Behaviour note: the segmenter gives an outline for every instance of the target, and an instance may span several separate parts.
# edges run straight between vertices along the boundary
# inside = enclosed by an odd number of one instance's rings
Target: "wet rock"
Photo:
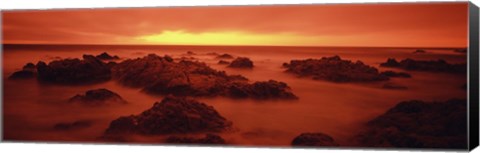
[[[185,137],[171,136],[166,139],[165,143],[178,144],[226,144],[225,140],[221,137],[217,135],[213,134],[206,134],[204,138]]]
[[[69,99],[69,102],[76,103],[80,103],[84,105],[94,106],[110,104],[116,103],[120,104],[124,104],[127,103],[121,96],[107,89],[101,89],[89,90],[83,95],[79,94]]]
[[[382,81],[389,80],[388,76],[381,75],[378,70],[374,67],[367,65],[360,61],[354,62],[347,60],[343,60],[338,56],[334,56],[330,57],[324,57],[320,59],[293,60],[291,60],[290,63],[284,63],[283,66],[287,68],[286,72],[295,74],[301,77],[311,77],[316,80],[325,80],[335,82],[359,82]]]
[[[215,58],[222,59],[233,59],[234,57],[232,55],[228,54],[223,54],[219,55]]]
[[[412,53],[417,54],[421,54],[426,53],[426,51],[421,49],[418,49]]]
[[[339,146],[334,140],[333,138],[325,134],[321,133],[302,133],[302,134],[294,138],[291,144],[293,146],[327,146],[332,147]]]
[[[286,83],[273,80],[268,80],[270,81],[264,81],[256,82],[252,84],[232,84],[228,89],[228,93],[230,97],[239,98],[246,98],[251,97],[255,99],[298,99],[298,97],[291,92],[290,93],[290,88]]]
[[[151,54],[146,57],[124,61],[118,64],[112,69],[113,71],[114,78],[126,86],[139,87],[143,88],[143,91],[152,94],[181,96],[202,97],[227,96],[232,96],[230,89],[233,86],[240,88],[244,88],[248,91],[253,90],[264,90],[261,88],[253,88],[253,84],[249,83],[245,77],[238,75],[228,75],[223,71],[218,71],[211,68],[204,63],[195,61],[187,61],[183,60],[178,62],[169,62],[163,57]],[[261,93],[265,91],[253,91],[246,95],[251,98],[261,98],[265,97],[280,98],[269,95],[260,96],[256,94],[250,94],[251,93]],[[289,88],[284,87],[282,91],[278,91],[278,96],[292,94]],[[270,85],[272,89],[277,89],[281,86],[275,83],[268,83],[267,86]]]
[[[77,121],[69,123],[59,123],[55,124],[53,128],[56,130],[74,130],[87,128],[91,126],[92,125],[92,121],[86,120],[80,120],[78,121]]]
[[[75,84],[96,83],[110,80],[111,76],[111,72],[109,66],[100,60],[95,57],[91,55],[83,55],[83,60],[77,59],[78,58],[72,59],[56,60],[51,62],[47,64],[41,61],[37,63],[38,79],[43,82],[55,83],[62,84]]]
[[[404,90],[408,89],[408,87],[392,83],[385,83],[382,87],[382,88],[387,89],[400,90]]]
[[[402,59],[399,63],[396,59],[389,58],[386,63],[381,63],[380,66],[386,67],[390,67],[408,70],[417,71],[441,72],[448,73],[462,74],[466,74],[466,64],[450,64],[443,60],[416,60],[408,58],[403,60]]]
[[[452,99],[445,102],[426,102],[415,100],[401,102],[383,114],[372,120],[367,123],[367,128],[355,137],[362,146],[373,147],[385,147],[408,148],[420,148],[424,149],[431,148],[466,149],[467,145],[467,110],[466,105],[467,103],[465,99]]]
[[[253,63],[249,58],[243,57],[239,57],[237,58],[230,63],[228,67],[237,68],[252,68],[254,67]]]
[[[230,62],[224,60],[220,60],[219,59],[218,64],[227,65],[225,64],[230,64]]]
[[[171,96],[167,96],[160,102],[156,102],[153,107],[137,115],[133,115],[119,118],[111,122],[109,127],[105,132],[105,134],[136,134],[151,135],[174,134],[181,134],[207,132],[220,132],[228,130],[232,127],[232,123],[223,117],[212,107],[194,100],[185,98],[180,98]]]
[[[383,71],[385,72],[381,72],[381,76],[382,75],[389,77],[394,77],[407,78],[411,78],[412,76],[410,74],[403,72],[387,71]]]
[[[22,70],[14,72],[13,74],[8,77],[8,79],[14,80],[21,79],[28,79],[35,78],[37,74],[36,66],[32,63],[27,63],[23,68]]]
[[[116,55],[113,56],[105,52],[102,53],[96,56],[97,59],[104,60],[116,60],[121,59]]]

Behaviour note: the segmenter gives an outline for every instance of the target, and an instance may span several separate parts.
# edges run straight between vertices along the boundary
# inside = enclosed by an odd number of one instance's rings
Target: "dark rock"
[[[32,63],[27,63],[23,68],[22,70],[14,72],[13,74],[8,77],[8,79],[14,80],[19,79],[28,79],[35,78],[37,74],[36,66]]]
[[[426,53],[426,51],[421,49],[418,49],[412,53],[417,54],[421,54]]]
[[[242,83],[235,84],[235,83],[231,85],[228,89],[228,93],[230,97],[241,98],[245,98],[252,97],[256,99],[298,99],[298,97],[289,91],[290,91],[290,87],[288,87],[286,83],[273,80],[268,80],[270,81],[266,81],[256,82],[252,84],[240,84]]]
[[[140,87],[147,93],[163,95],[188,96],[196,97],[231,96],[230,89],[233,86],[241,88],[249,88],[241,90],[263,90],[260,88],[252,88],[253,84],[248,83],[248,81],[245,77],[238,75],[228,75],[223,71],[218,71],[211,68],[204,63],[195,61],[187,61],[183,60],[178,62],[169,62],[163,57],[151,54],[146,57],[124,61],[116,65],[113,69],[114,78],[124,85],[135,87]],[[292,94],[289,88],[280,88],[284,91],[279,91],[278,96],[280,96]],[[269,95],[260,96],[255,94],[249,94],[248,97],[253,98],[261,98],[265,97],[280,98]],[[277,83],[268,83],[272,89],[278,88]],[[254,91],[249,93],[261,93],[265,91]]]
[[[121,59],[116,55],[112,56],[105,52],[104,52],[100,54],[95,57],[101,60],[116,60]]]
[[[293,60],[288,63],[284,63],[283,66],[287,68],[287,72],[295,74],[301,77],[310,76],[317,80],[325,80],[335,82],[361,82],[378,81],[382,81],[389,80],[388,76],[381,75],[377,69],[373,67],[366,65],[362,61],[353,62],[349,60],[343,60],[338,56],[334,56],[332,57],[324,57],[320,59]]]
[[[464,49],[455,49],[454,52],[459,53],[464,53],[462,54],[467,53],[467,48],[462,48]]]
[[[390,67],[408,70],[417,71],[441,72],[448,73],[462,74],[466,74],[466,64],[450,64],[443,60],[432,60],[428,61],[420,60],[415,60],[408,58],[403,60],[399,62],[397,60],[390,58],[385,63],[381,63],[380,66],[386,67]]]
[[[54,129],[57,130],[74,130],[86,128],[91,126],[92,124],[92,122],[87,120],[79,120],[81,121],[77,121],[69,123],[59,123],[54,125]]]
[[[91,55],[83,55],[83,60],[77,59],[78,58],[72,59],[57,60],[50,62],[47,66],[47,64],[41,61],[37,63],[38,79],[43,82],[55,83],[62,84],[75,84],[96,83],[110,80],[111,76],[111,72],[109,66],[100,60],[95,57]]]
[[[467,115],[466,100],[453,99],[445,102],[426,102],[414,100],[401,102],[383,114],[372,120],[367,123],[367,128],[355,137],[362,146],[373,147],[385,147],[408,148],[420,148],[424,149],[431,148],[458,149],[467,149]]]
[[[411,78],[412,76],[410,74],[403,72],[387,71],[383,71],[385,72],[381,72],[381,76],[382,75],[389,77],[394,77],[407,78]]]
[[[171,96],[167,96],[160,102],[156,102],[153,107],[145,111],[138,115],[133,115],[119,118],[113,121],[105,132],[105,134],[137,134],[150,135],[173,134],[202,133],[200,132],[220,132],[228,130],[232,127],[232,123],[224,118],[212,107],[194,100],[185,98],[179,98]]]
[[[224,60],[220,60],[219,59],[218,64],[227,65],[225,64],[230,64],[230,62]]]
[[[166,139],[165,143],[178,144],[226,144],[225,140],[221,137],[217,135],[213,134],[206,134],[204,138],[183,137],[171,136]]]
[[[408,87],[400,85],[399,85],[392,83],[385,83],[382,87],[382,88],[387,89],[401,90],[405,90],[409,88]]]
[[[223,54],[219,55],[215,58],[222,59],[233,59],[234,57],[232,55],[228,54]]]
[[[230,63],[228,67],[237,68],[252,68],[254,67],[253,63],[249,58],[243,57],[239,57],[237,58]]]
[[[69,99],[69,102],[76,103],[80,103],[84,105],[95,106],[108,104],[115,103],[123,104],[127,103],[121,96],[109,90],[105,89],[97,89],[93,90],[89,90],[84,94],[86,95],[77,95]]]
[[[25,70],[36,71],[36,67],[35,64],[31,63],[27,63],[23,68],[23,70]]]
[[[340,145],[336,143],[333,138],[325,134],[321,133],[302,133],[302,134],[294,138],[291,144],[293,146],[328,146],[333,147],[338,146]]]

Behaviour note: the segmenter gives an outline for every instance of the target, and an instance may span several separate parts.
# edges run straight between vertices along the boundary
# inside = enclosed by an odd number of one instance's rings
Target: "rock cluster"
[[[32,63],[27,63],[23,68],[22,70],[14,72],[13,74],[8,77],[8,78],[13,80],[18,79],[26,79],[35,78],[37,73],[36,66]]]
[[[466,149],[467,145],[467,115],[466,100],[453,99],[445,102],[426,102],[414,100],[401,102],[383,114],[372,120],[367,123],[367,129],[356,136],[358,141],[364,146],[371,147],[390,147],[413,148],[451,148]]]
[[[153,54],[141,58],[126,60],[114,66],[112,70],[114,78],[124,85],[135,87],[141,87],[145,92],[153,94],[183,96],[190,96],[194,97],[231,96],[236,97],[235,93],[237,88],[246,88],[238,90],[246,91],[248,97],[261,99],[265,97],[276,98],[287,98],[280,96],[289,95],[293,95],[288,86],[284,83],[270,81],[264,82],[249,83],[245,77],[238,75],[228,75],[223,71],[218,71],[211,68],[204,63],[195,61],[187,61],[183,60],[178,62],[172,61],[165,57],[161,57]],[[271,92],[281,97],[273,97],[276,95],[258,95],[261,93],[268,93],[262,88],[276,90]]]
[[[185,98],[181,98],[170,96],[168,96],[160,102],[156,102],[153,107],[137,115],[123,116],[111,122],[109,128],[105,131],[105,135],[128,134],[157,135],[168,134],[182,134],[206,132],[220,132],[228,130],[232,127],[232,123],[223,117],[212,107],[194,100]]]
[[[104,52],[100,54],[95,57],[101,60],[116,60],[121,59],[116,55],[113,56],[105,52]]]
[[[326,146],[333,147],[338,146],[340,145],[336,143],[333,138],[325,134],[321,133],[303,133],[296,137],[295,137],[291,143],[292,146],[305,146],[303,147],[312,146],[310,147],[317,146]]]
[[[55,83],[62,84],[77,84],[94,83],[106,81],[110,80],[111,76],[111,72],[109,66],[105,63],[95,57],[91,55],[83,55],[83,60],[77,59],[78,58],[72,59],[56,60],[51,62],[47,64],[41,61],[37,63],[38,79],[43,82]]]
[[[249,58],[243,57],[238,57],[230,63],[228,67],[235,68],[252,68],[254,67],[253,63]]]
[[[284,63],[283,66],[287,68],[287,72],[295,74],[301,77],[312,77],[316,80],[325,80],[335,82],[361,82],[380,81],[384,81],[389,79],[388,77],[380,74],[378,70],[374,67],[367,65],[360,61],[354,62],[347,60],[343,60],[338,56],[334,56],[332,57],[324,57],[320,59],[293,60],[288,63]]]
[[[431,61],[423,60],[416,60],[408,58],[403,60],[402,59],[399,63],[396,59],[390,58],[384,63],[381,63],[380,66],[398,68],[408,70],[419,71],[440,72],[449,73],[462,74],[466,74],[466,64],[450,64],[443,60],[429,60]]]
[[[165,143],[178,144],[211,144],[209,145],[216,144],[224,144],[226,143],[224,139],[221,137],[217,135],[213,134],[206,134],[205,137],[201,138],[185,137],[172,136],[168,137],[165,141]]]
[[[69,102],[74,103],[79,103],[84,105],[95,106],[109,104],[115,103],[122,104],[128,103],[119,95],[109,90],[105,89],[101,88],[103,89],[88,90],[83,96],[79,94],[69,99]]]

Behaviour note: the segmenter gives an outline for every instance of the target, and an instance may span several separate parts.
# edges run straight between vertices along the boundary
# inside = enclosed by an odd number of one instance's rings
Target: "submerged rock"
[[[237,68],[252,68],[254,67],[253,63],[249,58],[243,57],[239,57],[237,58],[230,63],[228,67]]]
[[[90,127],[92,125],[92,121],[84,120],[80,120],[78,121],[77,121],[69,123],[58,123],[54,125],[54,129],[57,130],[74,130],[86,128]]]
[[[385,113],[368,122],[366,130],[355,137],[362,146],[373,147],[385,147],[408,148],[421,148],[425,149],[430,148],[461,149],[466,149],[467,145],[467,115],[466,100],[454,99],[444,102],[426,102],[414,100],[401,102],[394,107],[390,109]]]
[[[292,146],[326,146],[333,147],[338,146],[340,145],[336,143],[333,138],[325,134],[321,133],[303,133],[296,137],[295,137],[291,143]]]
[[[387,71],[383,71],[385,72],[381,72],[381,76],[382,75],[389,77],[394,77],[407,78],[411,78],[412,76],[410,74],[403,72]]]
[[[95,57],[101,60],[116,60],[121,59],[116,55],[113,56],[105,52],[104,52],[100,54]]]
[[[8,79],[14,80],[19,79],[28,79],[35,78],[37,74],[36,66],[32,63],[27,63],[23,68],[22,70],[14,72],[13,74],[8,77]]]
[[[217,135],[213,134],[206,134],[204,138],[185,137],[171,136],[166,139],[165,143],[178,144],[226,144],[225,140],[221,137]]]
[[[382,87],[382,88],[387,89],[401,90],[405,90],[409,88],[408,87],[392,83],[385,83]]]
[[[233,86],[239,88],[249,88],[241,90],[265,90],[261,88],[252,88],[254,84],[250,84],[245,77],[238,75],[228,75],[223,71],[218,71],[211,68],[204,63],[195,61],[187,61],[183,60],[178,62],[168,60],[164,57],[162,57],[152,54],[145,57],[124,61],[114,66],[113,71],[114,78],[124,85],[135,87],[141,87],[147,93],[164,95],[187,96],[197,97],[232,96],[230,89]],[[288,86],[284,87],[280,87],[275,83],[268,83],[264,86],[272,86],[271,89],[283,89],[280,91],[276,90],[278,96],[287,95],[293,95]],[[264,91],[251,91],[247,96],[251,98],[257,98],[262,99],[263,97],[278,98],[285,98],[283,97],[275,97],[271,95],[259,95],[254,93],[268,93]]]
[[[220,60],[219,59],[218,64],[227,65],[225,64],[230,64],[230,62],[224,60]]]
[[[380,66],[398,68],[407,70],[418,71],[440,72],[449,73],[462,74],[466,74],[466,68],[467,68],[465,63],[461,64],[450,64],[443,60],[432,60],[428,61],[424,60],[416,60],[408,58],[403,60],[402,59],[399,63],[396,59],[390,58],[384,63],[381,63]]]
[[[223,117],[212,107],[194,100],[185,98],[181,98],[170,96],[168,96],[160,102],[156,102],[153,107],[141,113],[142,114],[121,117],[111,122],[109,127],[105,132],[105,134],[136,134],[151,135],[174,134],[199,133],[202,132],[220,132],[228,130],[232,127],[232,123]]]
[[[389,80],[388,76],[381,75],[377,69],[373,67],[367,65],[360,61],[354,62],[347,60],[343,60],[338,56],[331,57],[324,57],[320,59],[293,60],[291,60],[290,63],[284,63],[283,66],[287,68],[286,72],[296,74],[297,76],[304,77],[309,76],[316,80],[325,80],[335,82],[361,82],[378,81],[382,81]]]
[[[69,99],[69,102],[76,103],[80,103],[84,105],[96,106],[101,105],[116,103],[122,104],[127,103],[121,96],[109,90],[105,89],[101,88],[103,89],[88,90],[83,96],[79,94]]]
[[[426,53],[426,51],[421,49],[418,49],[412,53],[417,54],[421,54]]]
[[[95,57],[91,55],[83,55],[83,60],[77,59],[78,58],[72,59],[57,60],[50,62],[47,66],[47,64],[41,61],[37,63],[38,79],[43,82],[55,83],[62,84],[75,84],[96,83],[110,80],[111,76],[111,72],[109,66],[100,60]]]
[[[234,57],[232,55],[228,54],[223,54],[219,55],[215,58],[222,59],[233,59]]]

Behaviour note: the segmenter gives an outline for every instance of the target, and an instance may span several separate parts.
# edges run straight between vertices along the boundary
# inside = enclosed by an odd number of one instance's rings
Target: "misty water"
[[[36,79],[24,80],[10,80],[6,78],[15,71],[20,70],[27,62],[50,61],[61,58],[80,58],[84,53],[97,55],[103,52],[119,56],[123,59],[141,57],[151,53],[159,55],[170,55],[175,58],[192,56],[218,70],[223,70],[230,74],[240,74],[252,81],[265,81],[271,79],[286,82],[300,99],[296,101],[235,99],[222,97],[212,98],[195,98],[199,101],[212,106],[226,119],[232,121],[235,130],[219,134],[230,144],[235,145],[289,146],[294,137],[306,132],[321,132],[329,135],[342,145],[351,143],[350,138],[362,129],[363,125],[368,121],[383,113],[401,101],[409,100],[444,101],[453,98],[466,98],[466,90],[461,88],[466,82],[466,75],[409,71],[413,78],[394,78],[385,82],[363,83],[336,83],[308,78],[299,78],[292,74],[283,72],[282,63],[295,59],[319,58],[327,56],[339,55],[342,59],[359,60],[380,70],[393,70],[403,72],[403,70],[379,67],[380,63],[392,57],[398,59],[409,58],[427,60],[443,59],[452,63],[466,63],[466,54],[456,53],[451,50],[427,49],[425,54],[413,54],[414,49],[374,48],[326,48],[304,47],[208,47],[204,46],[134,47],[111,46],[107,47],[73,47],[13,49],[6,48],[3,53],[3,103],[4,139],[22,141],[29,140],[39,141],[100,142],[100,137],[111,121],[119,117],[140,113],[149,108],[157,101],[161,101],[162,97],[144,94],[139,88],[125,87],[113,81],[90,85],[74,86],[39,84]],[[89,107],[67,104],[68,99],[89,89],[106,88],[117,93],[130,103],[123,105],[114,105],[102,107]],[[251,70],[228,68],[224,65],[217,64],[218,60],[207,52],[225,53],[242,57],[250,57],[256,66]],[[87,120],[93,123],[90,127],[73,130],[54,130],[54,124],[73,121]],[[134,138],[137,142],[160,143],[163,136],[153,137],[140,137]],[[408,90],[391,90],[381,88],[387,82],[407,86]],[[187,55],[186,51],[192,51],[197,55]]]

